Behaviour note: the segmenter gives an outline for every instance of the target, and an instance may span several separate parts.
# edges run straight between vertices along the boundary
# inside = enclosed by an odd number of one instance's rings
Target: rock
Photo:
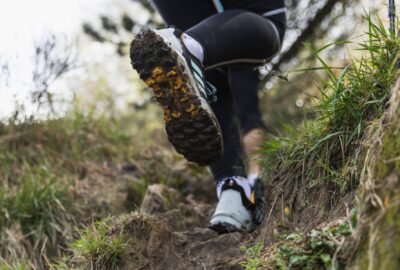
[[[151,215],[156,215],[165,213],[171,210],[176,209],[178,205],[183,199],[181,195],[175,190],[159,184],[156,184],[149,186],[140,207],[140,212]]]

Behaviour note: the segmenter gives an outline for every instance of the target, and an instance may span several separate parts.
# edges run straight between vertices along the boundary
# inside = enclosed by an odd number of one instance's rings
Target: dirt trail
[[[160,151],[137,163],[109,168],[105,167],[96,174],[90,173],[85,187],[79,187],[80,195],[88,199],[87,205],[106,205],[106,212],[111,210],[118,216],[112,219],[107,235],[112,238],[123,236],[123,241],[128,247],[119,260],[119,269],[244,269],[239,263],[246,260],[246,253],[241,246],[251,247],[260,242],[266,247],[276,241],[276,235],[297,231],[308,231],[318,225],[343,217],[345,213],[345,203],[332,205],[328,187],[321,187],[310,194],[310,202],[306,205],[302,205],[294,198],[304,194],[306,185],[299,182],[293,183],[289,174],[282,171],[270,180],[265,192],[266,204],[265,211],[266,215],[263,224],[251,233],[232,233],[221,235],[207,228],[208,223],[217,203],[213,181],[205,171],[182,160],[177,160],[167,151]],[[163,182],[163,176],[173,180],[168,184],[173,186],[184,179],[184,185],[177,189],[158,184],[148,186],[142,201],[131,188],[133,183],[140,183],[145,180],[154,183]],[[93,258],[82,263],[92,269],[113,269],[104,261]],[[136,204],[140,206],[130,212],[128,205]],[[164,168],[160,171],[160,164],[172,164]],[[147,161],[158,160],[149,165]]]
[[[249,237],[240,233],[220,235],[206,227],[214,207],[214,202],[207,203],[196,200],[191,194],[184,198],[176,190],[157,184],[149,187],[140,208],[136,213],[124,216],[116,223],[112,233],[118,234],[122,231],[128,243],[133,243],[131,254],[123,259],[123,269],[241,269],[239,262],[244,259],[244,253],[239,249]]]
[[[145,197],[138,211],[121,217],[116,222],[110,234],[115,235],[123,234],[125,240],[131,247],[129,255],[122,258],[122,269],[242,269],[240,262],[246,259],[245,252],[239,247],[253,245],[260,241],[266,244],[274,243],[274,232],[295,231],[307,231],[314,226],[343,217],[343,203],[334,214],[334,210],[323,212],[320,207],[318,215],[316,207],[309,209],[302,209],[291,218],[282,214],[281,207],[270,201],[266,208],[268,217],[261,226],[251,234],[234,233],[219,235],[206,227],[213,212],[216,201],[205,202],[191,195],[184,197],[175,190],[159,184],[155,184],[148,187]],[[316,197],[314,202],[316,206],[325,200]],[[309,218],[300,220],[296,217],[301,215]],[[265,193],[271,198],[277,198],[269,192]],[[210,192],[214,191],[210,187]]]
[[[393,118],[383,116],[377,128],[371,129],[375,135],[366,134],[367,142],[371,139],[372,143],[360,144],[358,152],[369,151],[364,165],[371,172],[370,178],[361,179],[361,185],[340,196],[335,186],[327,183],[310,187],[308,178],[303,176],[304,166],[301,162],[293,168],[282,166],[271,174],[264,194],[266,201],[264,222],[251,234],[234,233],[219,235],[206,227],[213,212],[216,202],[212,180],[206,178],[204,173],[199,177],[192,173],[186,165],[180,166],[176,174],[185,179],[189,179],[185,197],[177,190],[158,184],[149,185],[139,208],[133,213],[121,215],[118,219],[113,221],[112,229],[108,232],[110,236],[123,235],[125,243],[129,244],[129,253],[122,258],[121,269],[242,269],[239,263],[246,260],[246,252],[241,250],[241,246],[253,246],[258,243],[262,242],[264,255],[274,257],[282,241],[282,236],[298,233],[304,234],[302,241],[294,244],[294,248],[305,247],[307,258],[312,259],[310,253],[316,250],[305,245],[306,240],[312,244],[312,237],[306,235],[313,229],[329,228],[332,224],[339,230],[344,220],[353,222],[349,210],[356,207],[362,210],[357,217],[358,225],[351,225],[352,235],[342,232],[340,241],[348,241],[347,246],[354,250],[343,250],[343,263],[348,263],[357,250],[357,260],[352,262],[354,269],[365,269],[364,265],[392,265],[384,269],[397,269],[398,249],[393,248],[398,238],[398,225],[393,217],[399,213],[398,192],[390,192],[399,188],[399,168],[397,147],[390,147],[400,144],[398,140],[399,128],[399,81],[395,89],[387,114]],[[333,240],[340,244],[339,249],[323,251],[334,259],[345,243],[332,239],[333,231],[329,231],[330,235],[329,241]],[[386,254],[368,250],[370,243],[376,243],[382,246]],[[382,202],[383,212],[370,202],[371,198],[376,199],[384,198]],[[380,256],[375,260],[370,259],[369,252],[374,252]],[[371,185],[371,181],[381,181],[382,186]],[[323,269],[324,263],[320,260],[312,265],[319,265]],[[355,201],[356,192],[362,195],[358,197],[359,202]],[[323,244],[323,238],[315,238],[318,242]],[[375,232],[379,232],[379,240],[375,239]],[[396,164],[386,163],[392,159]],[[94,269],[108,269],[94,266]],[[370,220],[374,220],[372,230]],[[294,252],[294,258],[300,258]],[[383,269],[381,266],[373,269]],[[381,162],[380,155],[384,157]],[[287,242],[292,241],[286,237]]]
[[[94,179],[99,187],[90,190],[94,198],[102,198],[110,208],[122,209],[117,217],[113,219],[108,235],[113,238],[123,235],[123,240],[128,246],[127,251],[120,259],[120,269],[242,269],[239,263],[246,260],[246,253],[241,246],[253,246],[260,241],[266,246],[275,242],[276,232],[281,233],[300,230],[305,232],[318,224],[331,221],[343,215],[344,203],[335,209],[328,206],[326,202],[330,200],[328,193],[328,188],[322,188],[316,191],[309,206],[313,205],[316,207],[308,207],[297,204],[297,208],[290,206],[291,198],[298,192],[304,192],[303,187],[288,188],[294,184],[283,180],[281,176],[272,179],[266,189],[265,194],[267,203],[265,211],[266,217],[263,224],[251,233],[233,233],[221,235],[207,228],[208,223],[217,202],[214,192],[214,185],[212,180],[203,170],[199,173],[196,168],[192,168],[185,162],[176,162],[168,159],[171,165],[169,175],[186,179],[183,195],[182,191],[160,184],[153,184],[148,186],[143,199],[136,210],[127,213],[126,208],[117,206],[123,202],[132,204],[135,194],[129,194],[129,187],[134,181],[139,181],[151,168],[140,169],[140,164],[109,170],[115,172],[111,177],[103,171],[99,174],[105,179],[97,175]],[[92,269],[109,269],[102,261],[100,266],[94,261],[84,263]],[[162,176],[149,174],[154,182]],[[288,207],[290,207],[290,214],[286,213]],[[165,154],[164,159],[169,156]]]

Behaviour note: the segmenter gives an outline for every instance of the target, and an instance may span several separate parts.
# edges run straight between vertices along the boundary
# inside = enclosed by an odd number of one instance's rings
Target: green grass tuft
[[[129,245],[125,240],[122,233],[123,228],[118,235],[113,234],[109,235],[110,228],[107,224],[107,221],[99,221],[90,228],[88,228],[80,232],[80,239],[76,240],[71,246],[76,254],[76,257],[81,257],[85,258],[86,262],[94,266],[95,269],[118,269],[120,265],[122,257],[126,252]]]
[[[70,216],[72,203],[72,199],[68,193],[68,186],[66,182],[62,181],[51,171],[45,166],[37,168],[26,169],[20,179],[16,179],[19,183],[12,186],[3,186],[0,190],[0,207],[2,215],[0,215],[0,226],[9,226],[13,223],[19,223],[24,234],[28,234],[33,232],[39,235],[45,234],[50,237],[50,241],[55,241],[57,232],[62,233],[59,225],[71,222]]]
[[[263,263],[260,257],[262,252],[264,248],[264,246],[262,243],[258,243],[251,247],[247,247],[243,246],[241,248],[242,251],[246,251],[246,260],[241,262],[240,261],[240,266],[244,267],[245,270],[253,270],[262,269]]]

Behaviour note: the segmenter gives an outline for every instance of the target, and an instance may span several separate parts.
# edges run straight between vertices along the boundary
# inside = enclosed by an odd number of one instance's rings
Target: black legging
[[[273,12],[284,7],[283,0],[226,0],[222,1],[224,12],[218,14],[212,0],[153,0],[155,6],[167,24],[176,26],[197,40],[203,47],[205,56],[203,63],[207,70],[205,76],[208,81],[217,87],[217,103],[211,104],[221,127],[224,145],[224,153],[220,160],[210,167],[216,180],[236,175],[245,176],[241,145],[238,124],[239,120],[244,134],[255,128],[262,128],[263,124],[259,112],[257,94],[259,81],[258,74],[254,69],[256,63],[260,64],[274,56],[279,51],[285,28],[285,12]],[[268,18],[261,16],[269,13]],[[238,66],[233,64],[243,64]]]

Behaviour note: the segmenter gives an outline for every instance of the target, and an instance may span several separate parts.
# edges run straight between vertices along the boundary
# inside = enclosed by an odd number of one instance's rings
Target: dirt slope
[[[264,222],[258,229],[249,234],[236,233],[220,235],[206,228],[215,206],[216,200],[213,194],[213,184],[210,179],[202,183],[197,180],[188,196],[183,196],[176,190],[157,184],[149,186],[138,211],[121,216],[114,224],[109,232],[110,236],[123,235],[124,240],[129,246],[129,253],[121,258],[120,269],[243,269],[240,263],[249,258],[242,246],[252,246],[261,242],[264,247],[259,257],[268,256],[273,257],[289,245],[293,244],[292,255],[287,259],[300,258],[295,248],[311,246],[303,256],[312,261],[314,269],[326,269],[327,262],[321,263],[321,257],[315,258],[323,248],[324,252],[321,256],[329,254],[333,259],[341,258],[340,270],[349,267],[356,269],[398,269],[398,247],[397,240],[400,232],[396,215],[398,211],[398,187],[399,169],[398,158],[399,100],[400,82],[392,89],[392,97],[386,113],[382,116],[382,120],[371,123],[371,132],[366,132],[365,141],[361,146],[360,153],[366,151],[367,155],[360,155],[360,162],[363,172],[359,188],[342,197],[338,197],[329,184],[310,188],[306,179],[301,173],[304,168],[288,171],[283,168],[273,173],[265,192],[266,204]],[[358,208],[358,226],[349,228],[339,238],[337,232],[351,220],[349,212],[351,208]],[[282,240],[282,236],[294,234],[304,235],[300,241]],[[276,269],[260,259],[259,264],[252,269]],[[92,269],[110,269],[91,260]],[[315,238],[315,229],[325,231]],[[323,245],[327,243],[331,246],[327,249]],[[330,231],[323,228],[337,228]]]
[[[239,233],[219,235],[206,227],[213,210],[213,204],[203,203],[194,200],[189,196],[185,198],[181,196],[174,190],[161,185],[152,185],[148,189],[139,212],[123,217],[114,228],[114,233],[118,234],[122,231],[127,241],[134,243],[130,256],[124,257],[123,269],[240,269],[238,262],[243,259],[243,253],[239,249],[246,237]]]

